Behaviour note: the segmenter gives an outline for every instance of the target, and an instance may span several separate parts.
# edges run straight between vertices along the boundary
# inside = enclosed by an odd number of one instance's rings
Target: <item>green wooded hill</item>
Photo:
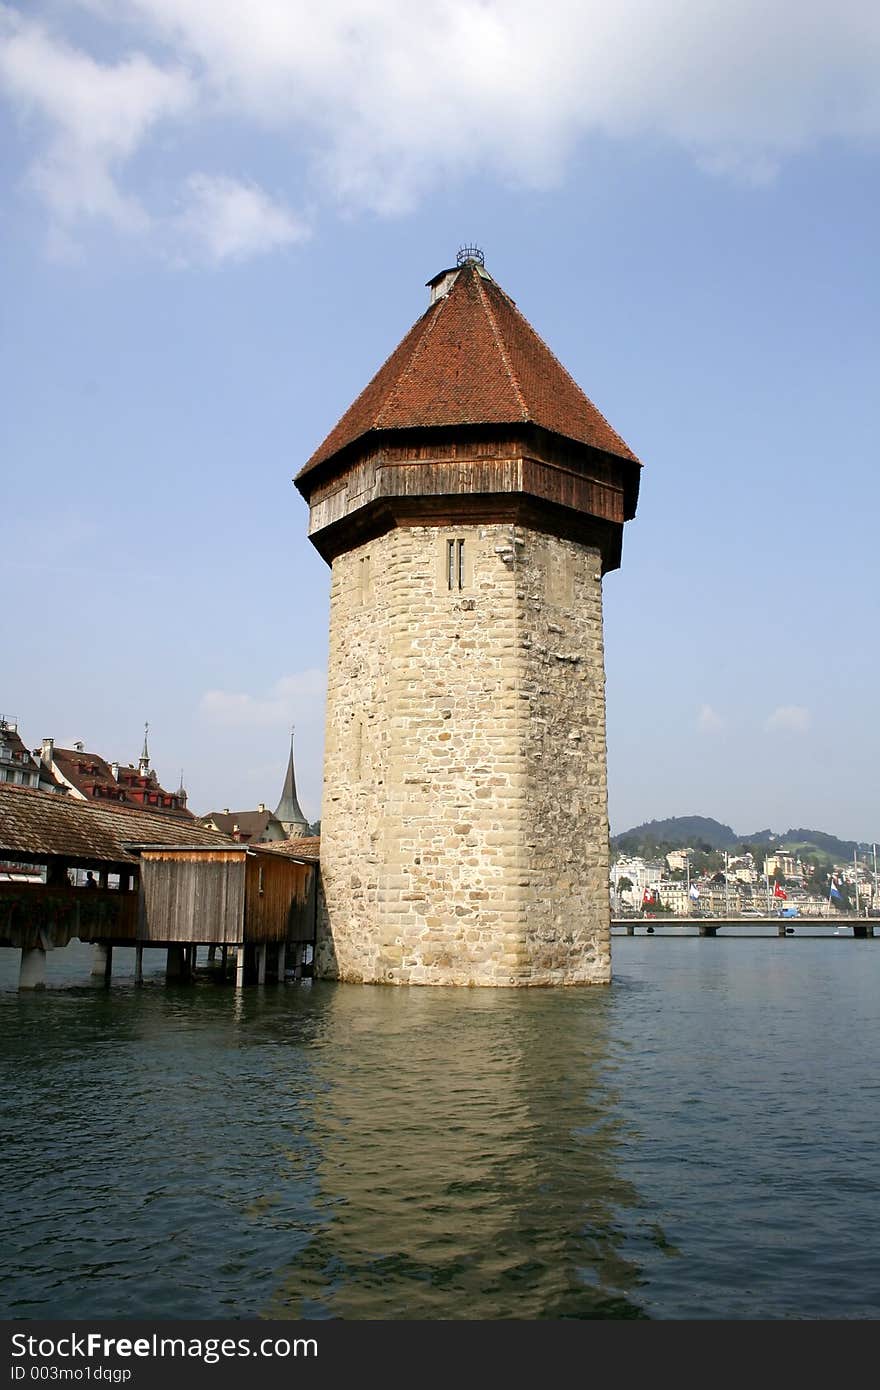
[[[690,847],[703,850],[736,850],[743,846],[759,850],[784,849],[811,854],[821,861],[838,861],[851,860],[855,851],[870,848],[865,843],[842,840],[826,832],[802,828],[793,828],[781,834],[767,829],[740,835],[729,826],[711,818],[695,815],[653,820],[612,836],[612,847],[618,852],[649,857],[678,848]]]

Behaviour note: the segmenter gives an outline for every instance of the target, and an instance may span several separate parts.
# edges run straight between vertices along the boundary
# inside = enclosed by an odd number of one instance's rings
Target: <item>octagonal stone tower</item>
[[[620,563],[623,523],[635,514],[641,465],[488,273],[479,252],[470,250],[429,282],[431,304],[294,480],[310,507],[310,538],[333,569],[321,859],[326,906],[316,949],[316,971],[324,977],[366,982],[509,986],[598,983],[610,980],[609,869],[601,578]]]

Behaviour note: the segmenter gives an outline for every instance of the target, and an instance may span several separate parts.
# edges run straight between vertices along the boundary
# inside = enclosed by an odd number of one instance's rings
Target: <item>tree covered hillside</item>
[[[868,844],[842,840],[826,832],[804,828],[793,828],[783,833],[776,833],[768,829],[745,834],[737,834],[731,827],[712,818],[694,815],[653,820],[611,837],[612,847],[619,853],[651,857],[679,848],[689,847],[705,851],[733,851],[746,847],[754,852],[788,849],[794,852],[828,862],[851,860],[855,851],[870,848]]]

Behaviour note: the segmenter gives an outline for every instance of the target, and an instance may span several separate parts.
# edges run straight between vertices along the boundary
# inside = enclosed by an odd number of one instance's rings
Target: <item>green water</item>
[[[876,1148],[880,1102],[875,1049],[880,1015],[880,943],[845,940],[680,940],[616,939],[614,986],[576,991],[458,991],[299,984],[235,992],[208,984],[167,988],[158,973],[136,990],[123,951],[110,990],[90,982],[85,948],[54,953],[46,992],[17,994],[15,953],[0,953],[0,1146],[5,1257],[0,1312],[5,1317],[611,1318],[876,1317],[880,1314],[880,1189]]]

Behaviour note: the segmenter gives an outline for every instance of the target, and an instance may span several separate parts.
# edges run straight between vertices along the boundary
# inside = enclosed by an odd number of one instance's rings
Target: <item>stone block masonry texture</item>
[[[603,983],[611,977],[601,560],[598,550],[527,528],[495,524],[399,527],[339,556],[333,563],[325,772],[321,854],[324,901],[316,953],[317,974],[349,981],[402,984],[521,986]]]

